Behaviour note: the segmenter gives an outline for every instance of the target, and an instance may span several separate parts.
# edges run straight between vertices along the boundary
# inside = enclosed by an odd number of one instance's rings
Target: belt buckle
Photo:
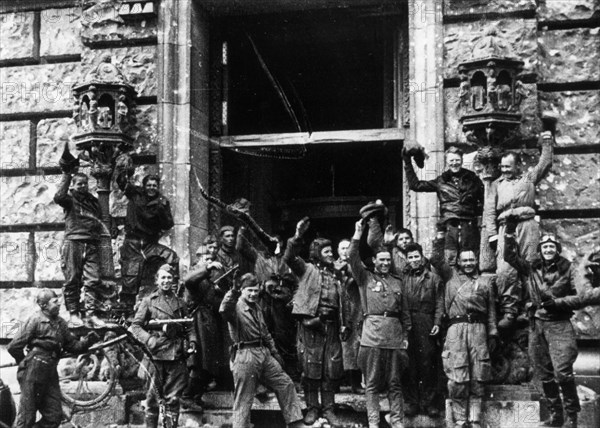
[[[472,314],[467,314],[467,320],[469,323],[473,323],[473,321],[474,319]]]
[[[388,311],[384,311],[383,315],[384,317],[388,317]]]

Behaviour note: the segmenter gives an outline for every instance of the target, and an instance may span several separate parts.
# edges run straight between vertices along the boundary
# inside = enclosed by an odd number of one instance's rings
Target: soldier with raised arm
[[[234,383],[233,428],[246,428],[251,426],[250,419],[250,411],[259,382],[263,383],[274,390],[286,423],[291,427],[302,426],[302,415],[300,403],[292,380],[283,370],[283,361],[268,330],[262,311],[258,304],[259,294],[259,284],[255,276],[250,273],[246,273],[239,279],[239,287],[234,287],[227,292],[221,304],[219,312],[228,325],[233,345],[233,350],[231,358],[231,369],[233,373]]]
[[[535,218],[535,187],[541,180],[552,163],[553,143],[553,137],[550,131],[545,131],[540,136],[542,152],[537,165],[525,173],[521,171],[521,157],[515,152],[508,152],[503,155],[500,166],[502,175],[491,184],[485,203],[483,221],[489,236],[490,245],[496,249],[497,259],[496,273],[499,304],[500,311],[503,317],[499,324],[499,328],[508,328],[513,325],[517,315],[521,310],[520,305],[523,295],[522,286],[515,269],[505,261],[504,250],[505,223],[508,216],[514,217],[518,223],[515,233],[515,238],[518,244],[519,256],[531,263],[535,259],[540,236],[539,225]]]
[[[336,418],[334,411],[335,391],[343,375],[342,349],[340,336],[341,322],[340,292],[343,279],[340,272],[335,269],[332,244],[328,239],[317,238],[311,243],[309,253],[311,262],[307,263],[298,256],[302,242],[302,237],[310,225],[308,218],[304,218],[297,223],[295,235],[288,242],[284,257],[293,274],[298,278],[298,288],[293,299],[293,313],[300,321],[298,332],[298,351],[303,371],[303,388],[308,409],[304,419],[305,424],[311,425],[318,419],[320,411],[319,398],[319,389],[321,393],[321,403],[323,407],[323,415],[331,424],[335,424]]]
[[[403,428],[402,420],[404,416],[401,377],[402,373],[408,366],[408,335],[411,329],[411,321],[406,299],[401,280],[390,273],[391,265],[391,254],[385,246],[374,250],[374,272],[367,271],[359,258],[359,242],[363,232],[363,220],[359,220],[356,224],[349,251],[349,260],[352,274],[358,286],[364,319],[358,357],[359,365],[365,377],[365,391],[369,428],[379,427],[380,417],[379,394],[383,392],[387,393],[390,409],[389,421],[392,428]]]

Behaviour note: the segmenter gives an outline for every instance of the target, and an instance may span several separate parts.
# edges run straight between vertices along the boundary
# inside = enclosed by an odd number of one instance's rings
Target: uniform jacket
[[[172,228],[174,224],[169,202],[165,197],[160,194],[154,198],[149,198],[142,187],[134,185],[128,182],[126,175],[121,174],[117,181],[121,190],[124,192],[128,200],[125,228],[126,236],[133,239],[141,239],[151,242],[155,242],[159,240],[163,232]]]
[[[451,219],[460,219],[469,220],[481,215],[483,210],[484,196],[484,187],[482,182],[474,172],[463,168],[457,173],[455,177],[451,171],[446,171],[433,180],[425,181],[418,180],[411,162],[405,162],[405,166],[406,176],[410,190],[418,192],[436,192],[440,206],[440,214],[443,221]]]
[[[559,311],[547,311],[541,307],[542,297],[543,294],[556,298],[560,298],[576,294],[575,281],[575,270],[571,263],[561,256],[557,256],[554,262],[547,266],[540,258],[531,263],[518,256],[518,246],[515,237],[511,235],[506,235],[504,255],[506,262],[513,266],[523,278],[527,286],[528,299],[532,302],[536,309],[534,316],[540,319],[549,321],[570,319],[572,312],[569,308]]]
[[[444,311],[444,286],[442,281],[438,275],[432,272],[424,266],[418,271],[413,270],[410,266],[406,266],[403,271],[402,280],[403,278],[403,287],[407,298],[408,308],[411,313],[418,312],[431,315],[434,325],[441,325],[442,318]]]
[[[324,266],[319,266],[312,263],[307,263],[298,256],[299,244],[294,237],[289,239],[284,256],[284,260],[290,268],[293,274],[298,277],[298,288],[294,296],[292,313],[296,315],[312,317],[316,316],[320,301],[322,276],[327,276],[329,280],[337,282],[338,292],[341,290],[341,284],[342,278],[339,272]]]
[[[173,338],[169,338],[162,329],[148,328],[148,321],[153,320],[167,320],[172,319],[187,318],[188,314],[187,308],[184,301],[172,293],[165,295],[162,291],[158,290],[142,300],[141,304],[136,313],[130,329],[134,336],[143,343],[147,345],[150,337],[156,337],[158,341],[156,347],[150,350],[155,360],[173,361],[182,359],[186,356],[185,351],[185,340],[196,341],[195,329],[180,327],[178,334]]]
[[[64,351],[75,353],[82,352],[88,349],[87,341],[81,341],[71,333],[65,320],[59,317],[53,320],[41,311],[38,311],[28,319],[23,327],[19,329],[16,335],[8,346],[8,351],[18,364],[27,360],[37,353],[46,354],[52,354],[56,355],[55,361],[58,361],[58,356]],[[23,351],[26,347],[29,351],[26,358]]]
[[[498,234],[498,224],[502,222],[508,215],[514,215],[524,220],[535,217],[535,187],[543,177],[552,162],[552,144],[547,142],[542,145],[542,152],[537,165],[529,171],[522,175],[513,179],[509,179],[501,177],[494,181],[490,186],[485,202],[483,217],[483,223],[486,228],[489,237],[492,238]]]
[[[54,197],[54,202],[64,209],[65,217],[65,239],[72,240],[98,241],[103,231],[102,215],[98,199],[89,193],[85,194],[81,194],[76,192],[70,193],[69,188],[71,178],[71,174],[63,174],[62,179],[57,192]]]
[[[358,251],[359,241],[352,238],[349,250],[349,259],[352,273],[358,285],[361,299],[362,310],[365,315],[361,339],[361,345],[371,347],[386,349],[407,349],[408,333],[411,328],[411,321],[405,293],[400,279],[389,274],[383,275],[366,270],[362,264]],[[387,317],[383,316],[385,312],[397,312],[401,317]]]

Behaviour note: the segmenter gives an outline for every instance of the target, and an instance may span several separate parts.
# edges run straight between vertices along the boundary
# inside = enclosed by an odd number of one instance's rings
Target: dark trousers
[[[444,250],[446,262],[450,265],[455,265],[461,250],[472,250],[476,255],[479,253],[480,241],[480,234],[476,219],[468,220],[450,219],[445,222],[446,230],[445,246]]]
[[[365,378],[365,389],[367,412],[369,425],[374,425],[379,423],[380,416],[379,393],[383,392],[387,392],[390,409],[392,424],[401,423],[404,414],[403,407],[403,397],[401,381],[402,373],[406,368],[408,364],[408,356],[406,350],[396,349],[383,349],[361,346],[359,351],[358,358],[359,365]]]
[[[100,256],[97,243],[92,243],[84,241],[69,240],[65,240],[63,244],[62,253],[62,270],[65,277],[65,282],[63,286],[63,292],[66,308],[71,313],[78,312],[81,310],[80,303],[80,298],[82,286],[84,291],[84,306],[86,311],[92,311],[96,310],[102,300],[99,294],[98,290],[101,284],[100,279]]]
[[[155,360],[157,373],[153,365],[149,365],[151,376],[148,376],[146,400],[146,413],[149,415],[159,415],[158,398],[156,394],[154,386],[162,385],[162,390],[165,401],[166,417],[178,419],[180,399],[188,383],[188,372],[186,364],[184,360],[168,361]]]
[[[409,334],[409,346],[408,350],[409,362],[409,368],[405,373],[403,387],[405,402],[410,405],[420,406],[422,410],[426,410],[430,407],[435,405],[433,403],[437,390],[437,373],[435,361],[437,348],[436,339],[428,335],[433,327],[432,314],[419,313],[411,312],[412,324],[412,329]]]
[[[156,242],[148,242],[143,240],[130,238],[126,237],[120,249],[120,260],[122,280],[121,289],[118,295],[131,299],[135,302],[135,297],[138,293],[145,266],[160,263],[167,263],[175,268],[175,272],[179,272],[179,258],[176,252],[165,246]]]
[[[27,359],[19,368],[17,376],[21,389],[21,394],[19,410],[16,426],[18,428],[29,428],[34,426],[37,428],[57,428],[61,424],[62,416],[61,395],[58,376],[56,368],[56,361],[38,356],[34,356]],[[36,424],[36,413],[38,410],[41,414],[41,418]]]

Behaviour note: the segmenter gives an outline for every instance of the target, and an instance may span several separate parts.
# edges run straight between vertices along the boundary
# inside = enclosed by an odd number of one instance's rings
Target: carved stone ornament
[[[520,79],[519,75],[523,69],[524,62],[513,58],[510,52],[508,45],[496,36],[496,32],[493,28],[473,47],[471,58],[459,65],[459,72],[460,80],[458,108],[463,129],[469,142],[482,146],[502,146],[507,142],[514,139],[521,122],[520,105],[527,93]]]

